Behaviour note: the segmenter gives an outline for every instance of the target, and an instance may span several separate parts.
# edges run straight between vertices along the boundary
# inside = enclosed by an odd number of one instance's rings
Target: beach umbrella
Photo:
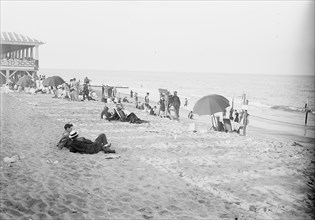
[[[50,86],[55,87],[59,85],[61,85],[66,82],[59,76],[53,76],[51,77],[46,78],[43,82],[43,86]]]
[[[33,85],[35,84],[31,77],[27,75],[24,75],[24,76],[20,78],[16,84],[16,85],[24,87],[28,87]]]
[[[193,112],[201,116],[202,115],[212,115],[218,112],[222,112],[229,106],[229,100],[224,97],[220,95],[214,94],[210,95],[208,95],[203,97],[197,101],[193,108]]]

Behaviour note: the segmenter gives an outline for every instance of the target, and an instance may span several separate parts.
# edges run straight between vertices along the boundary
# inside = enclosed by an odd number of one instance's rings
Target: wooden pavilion
[[[16,32],[1,32],[0,51],[0,85],[11,81],[16,82],[22,76],[27,74],[33,78],[33,79],[37,77],[37,72],[39,69],[39,45],[45,44],[43,42],[30,37],[15,33]]]

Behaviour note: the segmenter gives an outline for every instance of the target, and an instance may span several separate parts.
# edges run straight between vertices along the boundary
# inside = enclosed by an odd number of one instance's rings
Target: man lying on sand
[[[85,154],[95,154],[101,151],[104,151],[104,153],[115,153],[115,150],[110,150],[111,144],[107,142],[106,134],[102,133],[96,138],[94,142],[90,140],[83,137],[78,137],[78,132],[74,131],[71,131],[69,137],[71,141],[69,145],[70,152],[76,153],[77,152]]]

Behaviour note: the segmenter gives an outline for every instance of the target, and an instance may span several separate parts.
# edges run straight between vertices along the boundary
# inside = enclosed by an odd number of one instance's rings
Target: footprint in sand
[[[168,205],[170,206],[166,206],[166,210],[167,209],[171,211],[182,211],[182,209],[174,205]]]

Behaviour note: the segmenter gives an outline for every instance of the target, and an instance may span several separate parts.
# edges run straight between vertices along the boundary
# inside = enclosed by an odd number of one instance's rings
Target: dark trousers
[[[96,142],[100,144],[102,144],[102,146],[108,144],[108,142],[105,134],[103,133],[101,133],[95,140],[94,142]]]
[[[179,110],[180,106],[174,106],[175,112],[175,116],[178,120],[179,116]]]
[[[83,99],[84,101],[86,97],[89,101],[90,100],[89,97],[89,93],[88,92],[84,92],[83,95]]]

